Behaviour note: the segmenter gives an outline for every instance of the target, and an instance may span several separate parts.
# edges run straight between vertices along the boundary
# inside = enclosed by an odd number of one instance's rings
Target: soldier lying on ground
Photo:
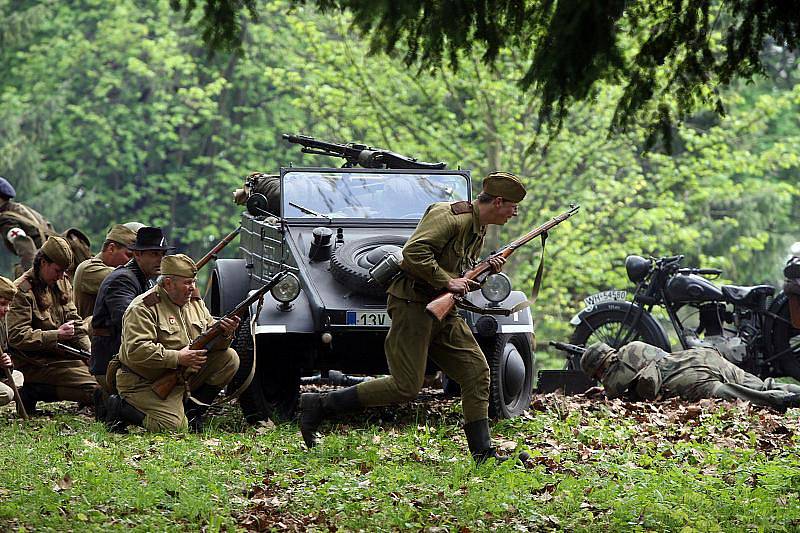
[[[98,386],[84,361],[68,357],[57,346],[58,341],[88,351],[90,347],[86,327],[78,314],[73,301],[71,284],[63,277],[73,258],[72,250],[64,239],[53,236],[48,239],[34,258],[33,267],[14,282],[18,290],[13,299],[7,318],[8,338],[14,363],[25,375],[25,386],[19,391],[28,414],[34,414],[36,401],[75,401],[85,406],[92,403],[94,391]]]
[[[17,370],[13,370],[13,363],[10,357],[6,352],[8,347],[5,317],[9,309],[10,303],[16,293],[16,289],[12,281],[4,277],[0,276],[0,369],[11,369],[11,373],[14,383],[18,388],[22,387],[24,382],[22,373]],[[5,405],[14,400],[14,393],[10,384],[2,382],[6,377],[5,371],[0,370],[0,406]]]
[[[581,359],[581,367],[586,374],[602,382],[607,398],[627,397],[632,400],[649,400],[664,399],[677,396],[690,402],[705,398],[717,398],[731,401],[739,399],[785,412],[787,408],[800,407],[800,386],[775,382],[771,377],[763,381],[729,362],[715,348],[697,348],[671,353],[639,341],[635,341],[616,350],[601,341],[587,348]]]
[[[192,297],[195,287],[197,269],[192,259],[182,254],[163,257],[157,286],[134,299],[123,316],[122,344],[119,356],[121,366],[116,375],[116,384],[119,394],[108,398],[106,421],[110,429],[116,431],[123,430],[127,424],[140,425],[151,431],[184,430],[202,431],[204,414],[222,389],[233,377],[239,365],[238,355],[229,346],[240,320],[225,318],[220,322],[226,337],[219,338],[212,351],[189,349],[189,344],[215,321],[201,299]],[[153,384],[166,373],[182,368],[185,382],[174,388],[166,399],[161,399],[152,389]]]

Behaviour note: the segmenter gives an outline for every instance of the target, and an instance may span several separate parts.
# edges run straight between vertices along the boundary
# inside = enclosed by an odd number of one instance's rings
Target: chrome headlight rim
[[[275,300],[285,304],[294,301],[300,295],[300,279],[293,273],[289,272],[285,277],[270,290],[270,293]]]
[[[500,272],[500,273],[491,274],[486,279],[481,288],[481,293],[486,300],[493,303],[498,303],[503,301],[508,298],[512,290],[511,279],[504,273]]]

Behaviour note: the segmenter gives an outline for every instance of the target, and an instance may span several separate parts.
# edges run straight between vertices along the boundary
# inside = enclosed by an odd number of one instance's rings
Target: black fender
[[[205,298],[208,309],[213,316],[222,316],[228,313],[247,297],[250,289],[250,274],[246,267],[245,259],[218,259],[211,274]]]
[[[253,326],[253,331],[256,336],[267,334],[302,333],[315,334],[315,322],[305,290],[301,290],[297,298],[291,304],[288,310],[281,310],[279,302],[274,299],[270,293],[265,294],[262,308]],[[258,304],[254,304],[251,313],[255,313]]]
[[[591,315],[611,312],[618,312],[633,317],[641,312],[640,320],[658,334],[659,338],[660,346],[665,347],[671,346],[667,333],[663,327],[650,313],[646,311],[638,304],[626,301],[608,301],[586,307],[571,318],[570,324],[575,327],[579,326],[582,323]]]

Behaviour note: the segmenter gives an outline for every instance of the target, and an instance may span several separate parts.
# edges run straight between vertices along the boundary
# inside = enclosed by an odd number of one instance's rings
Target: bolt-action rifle
[[[526,244],[538,236],[543,234],[572,216],[579,210],[580,206],[571,205],[570,209],[552,219],[494,252],[463,274],[463,278],[469,279],[481,283],[493,271],[489,260],[495,257],[508,258],[518,248]],[[451,292],[447,291],[434,298],[425,308],[428,313],[440,321],[463,299]]]
[[[284,134],[282,138],[289,142],[302,145],[302,153],[339,157],[346,159],[343,168],[351,168],[358,165],[364,168],[381,169],[413,169],[440,170],[446,168],[446,162],[434,163],[424,162],[386,150],[372,147],[362,144],[354,143],[340,144],[321,141],[309,136]]]
[[[287,275],[287,271],[281,270],[270,278],[268,282],[240,303],[231,311],[208,328],[189,344],[189,348],[193,350],[209,349],[213,344],[224,332],[220,325],[221,319],[228,318],[241,317],[250,307],[254,303],[259,300]],[[154,382],[151,388],[161,399],[166,399],[176,386],[183,372],[182,367],[175,370],[167,372]]]
[[[199,270],[205,266],[212,259],[216,259],[217,254],[223,249],[238,235],[241,230],[241,226],[239,226],[231,232],[215,245],[209,252],[196,262],[196,268]]]
[[[74,347],[64,343],[58,342],[56,347],[66,354],[71,356],[76,359],[79,359],[83,361],[88,363],[91,356],[90,352]]]
[[[10,369],[4,366],[3,370],[9,384],[12,389],[15,403],[18,415],[25,420],[29,419],[29,416],[25,408],[23,403],[18,389],[13,379],[12,373]]]

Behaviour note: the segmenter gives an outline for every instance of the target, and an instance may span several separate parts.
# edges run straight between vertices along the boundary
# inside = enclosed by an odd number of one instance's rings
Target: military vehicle
[[[217,260],[206,295],[207,303],[215,317],[224,314],[281,268],[290,274],[267,295],[262,305],[252,307],[237,334],[235,345],[243,363],[230,387],[235,390],[250,381],[239,400],[247,421],[291,418],[304,376],[378,375],[388,373],[383,345],[391,321],[386,310],[385,288],[370,276],[370,270],[388,254],[398,253],[431,203],[472,199],[470,171],[447,169],[445,163],[426,163],[387,151],[352,143],[344,145],[322,142],[306,136],[284,135],[288,141],[302,145],[305,153],[329,155],[346,159],[343,168],[287,167],[274,175],[253,174],[244,190],[247,210],[241,214],[240,258]],[[532,342],[533,322],[529,308],[504,316],[460,310],[483,349],[491,370],[490,414],[501,419],[516,416],[529,406],[536,369]],[[479,308],[509,309],[527,300],[526,294],[512,289],[510,279],[503,273],[489,276],[480,291],[470,293],[467,300]],[[446,391],[457,392],[457,385],[445,377]],[[429,371],[437,372],[432,362]]]

